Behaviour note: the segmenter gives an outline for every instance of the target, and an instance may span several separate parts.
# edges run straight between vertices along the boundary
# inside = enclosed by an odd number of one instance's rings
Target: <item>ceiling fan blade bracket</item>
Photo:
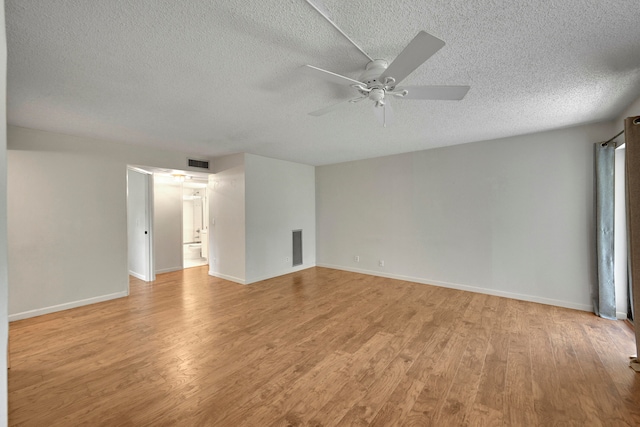
[[[396,97],[402,98],[408,95],[408,90],[403,90],[401,91],[391,91],[387,92],[387,93]]]
[[[389,77],[385,77],[384,82],[385,87],[389,88],[387,89],[389,90],[393,90],[394,87],[395,89],[395,85],[396,81],[394,77],[388,76]]]
[[[358,85],[354,84],[351,86],[359,91],[364,94],[367,94],[373,89],[369,88],[368,88],[362,84]]]

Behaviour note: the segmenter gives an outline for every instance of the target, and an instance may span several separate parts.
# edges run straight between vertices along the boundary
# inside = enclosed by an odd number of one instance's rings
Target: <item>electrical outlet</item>
[[[360,257],[358,256],[354,256],[354,261],[356,262],[360,262]]]
[[[290,257],[285,257],[285,262],[288,262],[286,263],[290,262]]]
[[[380,260],[379,262],[379,266],[382,267],[384,267],[384,260]]]

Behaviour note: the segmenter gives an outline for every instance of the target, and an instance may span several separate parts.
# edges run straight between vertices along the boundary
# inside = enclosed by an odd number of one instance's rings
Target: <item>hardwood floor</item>
[[[300,425],[391,426],[396,425],[419,426],[497,425],[516,426],[585,425],[640,426],[640,376],[628,368],[628,356],[634,352],[633,336],[625,322],[606,321],[588,313],[508,299],[321,268],[314,268],[245,287],[208,276],[206,266],[161,275],[150,285],[132,278],[130,297],[15,322],[10,325],[12,366],[9,372],[9,424],[29,426],[80,425],[139,426],[295,426]]]

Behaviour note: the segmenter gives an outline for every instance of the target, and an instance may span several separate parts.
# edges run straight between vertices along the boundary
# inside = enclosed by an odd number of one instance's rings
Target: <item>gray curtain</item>
[[[610,143],[604,146],[598,142],[595,146],[596,201],[596,229],[597,251],[597,285],[593,293],[594,312],[601,317],[609,319],[616,319],[614,268],[614,192],[615,144]]]
[[[640,373],[640,360],[636,357],[640,355],[640,190],[640,117],[630,117],[625,120],[625,141],[626,145],[625,166],[627,197],[627,230],[629,261],[629,278],[632,297],[633,316],[635,328],[637,356],[631,360],[631,367]]]

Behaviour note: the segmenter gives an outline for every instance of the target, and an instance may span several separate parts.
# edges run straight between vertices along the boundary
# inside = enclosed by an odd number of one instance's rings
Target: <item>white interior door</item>
[[[151,173],[135,168],[128,168],[127,175],[127,206],[129,274],[145,281],[153,281],[154,277],[151,235],[152,226],[151,221]]]

